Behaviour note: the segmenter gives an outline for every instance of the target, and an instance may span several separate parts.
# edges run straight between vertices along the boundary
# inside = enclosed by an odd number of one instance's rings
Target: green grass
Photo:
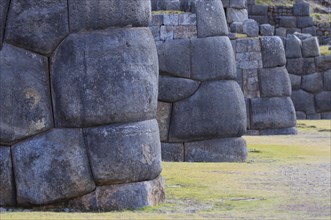
[[[249,156],[246,163],[176,163],[164,162],[162,175],[166,178],[166,189],[167,199],[165,203],[156,207],[149,207],[134,211],[129,211],[106,213],[61,213],[39,212],[21,212],[5,213],[0,215],[0,220],[11,219],[65,219],[194,219],[308,219],[330,219],[330,172],[331,120],[322,120],[318,121],[298,121],[299,134],[295,136],[246,136],[249,150]]]
[[[323,45],[325,46],[320,46],[320,51],[321,55],[331,55],[331,51],[327,48],[329,48],[329,45]]]

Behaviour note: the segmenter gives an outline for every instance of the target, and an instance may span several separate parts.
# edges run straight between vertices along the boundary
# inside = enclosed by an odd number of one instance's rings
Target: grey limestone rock
[[[306,113],[301,111],[296,111],[296,116],[297,120],[303,120],[307,118]]]
[[[1,50],[3,39],[3,37],[5,26],[7,15],[9,5],[10,1],[11,0],[1,0],[0,3],[0,48]]]
[[[285,67],[277,67],[275,68],[269,68],[259,69],[259,75],[260,89],[261,97],[275,97],[290,96],[291,94],[291,89],[292,91],[289,75]]]
[[[6,28],[6,34],[5,39],[9,42],[39,53],[50,55],[60,42],[68,35],[69,31],[67,8],[67,0],[48,0],[38,1],[12,0],[10,6]]]
[[[321,114],[319,113],[315,113],[317,114],[308,114],[307,117],[308,120],[320,120],[321,118]]]
[[[276,28],[275,31],[275,35],[281,37],[286,37],[286,28],[280,27],[278,28]]]
[[[259,36],[259,26],[257,22],[255,20],[251,19],[248,19],[243,22],[243,32],[245,35],[246,33],[248,37],[255,37]]]
[[[122,210],[127,209],[134,209],[141,208],[145,206],[153,206],[157,205],[165,200],[165,181],[161,176],[153,180],[140,182],[120,184],[104,186],[97,187],[95,191],[82,197],[69,201],[66,206],[73,210],[82,211],[97,211],[101,212]]]
[[[231,23],[230,27],[230,31],[233,33],[243,33],[243,23],[241,22],[235,22]],[[235,47],[234,48],[235,50]]]
[[[247,7],[247,0],[229,0],[229,7],[232,8],[243,9]]]
[[[280,27],[289,28],[294,28],[298,27],[296,25],[296,17],[292,16],[284,16],[280,17],[279,25]]]
[[[261,25],[260,26],[260,35],[263,36],[273,36],[274,34],[274,26],[272,26],[269,24],[263,24]]]
[[[323,79],[321,74],[319,73],[314,73],[312,74],[306,75],[302,77],[302,89],[310,93],[316,93],[322,90],[323,86]]]
[[[297,129],[295,128],[297,127],[289,127],[291,128],[287,128],[271,129],[265,129],[260,131],[260,135],[294,135],[298,133]]]
[[[312,57],[308,58],[303,58],[303,74],[310,74],[316,72],[316,70],[315,59]]]
[[[261,48],[260,41],[258,38],[244,38],[236,40],[236,51],[237,53],[246,52],[261,52]]]
[[[296,26],[299,28],[305,28],[313,26],[314,24],[313,18],[309,16],[304,16],[306,17],[297,17],[296,23],[297,21]]]
[[[309,16],[310,14],[310,5],[309,3],[304,1],[300,1],[293,5],[293,14],[296,16]]]
[[[293,74],[289,74],[290,79],[291,83],[291,86],[293,90],[299,90],[301,87],[301,76],[295,75]]]
[[[240,9],[232,8],[228,8],[227,11],[227,21],[228,23],[237,22],[243,22],[248,19],[248,14],[247,9]]]
[[[292,93],[291,98],[294,104],[296,111],[301,111],[307,114],[315,113],[315,106],[314,97],[313,95],[302,90],[297,90],[299,91],[292,91]]]
[[[183,143],[162,143],[161,147],[162,151],[162,160],[165,161],[183,162],[184,160],[184,152],[185,152]]]
[[[318,41],[317,37],[311,37],[313,38],[308,38],[304,40],[302,40],[302,52],[304,57],[311,57],[320,56],[320,50]]]
[[[323,81],[324,89],[328,91],[331,91],[331,69],[327,71],[323,74]]]
[[[331,91],[323,91],[321,92],[315,96],[316,110],[318,112],[327,112],[331,111]]]
[[[71,31],[90,30],[103,29],[111,27],[124,27],[130,25],[136,27],[148,27],[151,17],[151,8],[150,1],[142,0],[124,0],[126,1],[110,0],[105,1],[103,0],[68,0],[69,7],[70,27]]]
[[[170,122],[171,113],[172,109],[172,105],[171,103],[161,102],[159,100],[157,108],[157,119],[159,127],[160,133],[160,137],[161,141],[167,141],[168,139],[169,128]]]
[[[251,99],[251,129],[255,129],[260,130],[269,129],[294,127],[296,124],[295,110],[292,101],[289,97],[275,97],[271,98],[261,98]]]
[[[57,127],[86,127],[119,122],[127,122],[151,119],[155,117],[157,105],[157,96],[158,90],[157,86],[158,74],[157,53],[153,38],[148,28],[116,28],[103,31],[98,31],[74,34],[70,35],[60,46],[52,58],[51,72],[53,95],[53,101],[55,109],[55,119]]]
[[[12,166],[11,151],[10,147],[2,146],[0,146],[0,196],[0,206],[13,206],[16,204],[15,191],[13,172]]]
[[[262,53],[263,67],[267,68],[272,67],[282,66],[286,64],[286,60],[284,47],[282,41],[279,37],[275,36],[265,36],[267,37],[262,37],[260,38],[261,42]]]
[[[171,102],[175,102],[186,98],[194,94],[199,87],[200,83],[200,82],[189,79],[175,77],[165,76],[161,75],[159,78],[159,94],[158,98],[160,101]]]
[[[235,81],[209,81],[201,84],[199,90],[192,96],[184,100],[174,103],[172,114],[172,121],[170,125],[170,132],[169,141],[189,141],[222,137],[237,137],[243,135],[246,130],[246,119],[245,102],[240,88]]]
[[[302,44],[300,39],[294,35],[288,35],[286,39],[286,47],[285,45],[286,51],[286,58],[301,58],[302,56]]]
[[[148,180],[156,178],[161,173],[161,150],[158,125],[156,120],[149,120],[147,121],[98,127],[91,128],[87,128],[83,130],[88,150],[89,157],[92,169],[93,175],[97,185],[105,185]]]
[[[226,20],[225,13],[223,7],[222,1],[220,0],[197,0],[196,6],[197,14],[198,37],[201,38],[205,37],[218,36],[223,36],[228,34],[227,22]]]
[[[255,15],[267,16],[268,10],[268,6],[266,5],[261,5],[263,4],[255,5],[256,4],[250,6],[251,10],[250,8],[250,14]]]
[[[331,111],[329,112],[325,112],[321,113],[321,119],[327,119],[331,120]]]
[[[54,129],[47,133],[39,135],[13,146],[12,153],[17,192],[17,200],[18,204],[23,206],[36,205],[43,205],[80,196],[89,193],[95,189],[95,185],[91,173],[82,133],[81,129]]]
[[[187,39],[181,39],[177,40],[170,40],[158,46],[158,53],[159,67],[161,72],[166,72],[172,75],[182,77],[189,78],[191,74],[191,66],[190,62],[191,52],[191,41]]]
[[[242,162],[246,160],[247,156],[247,152],[246,143],[244,139],[240,137],[235,138],[231,138],[215,139],[193,142],[185,143],[185,161],[192,162]]]
[[[318,35],[317,34],[317,30],[315,26],[310,27],[302,28],[302,33],[307,34],[314,36]]]
[[[49,88],[48,63],[47,58],[42,56],[8,44],[4,44],[0,54],[1,71],[0,72],[0,101],[1,105],[0,112],[0,144],[9,144],[36,134],[49,129],[53,126],[52,111]]]
[[[231,42],[228,37],[221,36],[223,37],[213,37],[192,39],[192,78],[197,80],[201,80],[224,79],[236,79],[236,74],[235,57],[232,46]]]
[[[324,55],[326,56],[321,56],[315,57],[315,60],[317,71],[322,72],[326,71],[330,69],[331,69],[331,55]]]

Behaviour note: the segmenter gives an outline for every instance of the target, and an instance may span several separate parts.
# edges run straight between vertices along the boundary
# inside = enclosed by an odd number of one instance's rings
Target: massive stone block
[[[114,125],[91,128],[84,129],[84,134],[87,146],[94,179],[98,185],[104,185],[151,180],[159,176],[161,169],[161,147],[159,139],[159,131],[156,119],[147,121],[118,125]]]
[[[194,94],[199,87],[200,83],[199,81],[195,81],[190,79],[180,78],[175,77],[163,76],[161,75],[159,79],[159,94],[158,98],[160,101],[171,102],[175,102],[186,98]]]
[[[118,122],[126,122],[144,120],[154,118],[156,114],[157,98],[158,91],[157,87],[158,73],[157,54],[154,42],[151,34],[148,28],[126,28],[116,29],[117,28],[103,31],[97,31],[85,33],[72,34],[61,44],[55,53],[52,58],[51,72],[56,127],[83,127],[100,125]]]
[[[227,21],[228,23],[237,22],[242,22],[248,19],[248,14],[247,9],[242,9],[228,8],[227,11]]]
[[[69,6],[70,27],[71,31],[88,30],[104,29],[110,27],[124,27],[130,25],[136,27],[148,27],[151,17],[151,5],[150,1],[142,0],[124,0],[126,1],[110,0],[105,1],[103,0],[68,0]]]
[[[261,97],[275,97],[290,96],[291,94],[291,84],[290,80],[289,75],[285,67],[277,67],[275,68],[271,68],[259,69],[259,75],[260,89]]]
[[[198,91],[192,96],[187,99],[174,103],[172,114],[172,121],[170,125],[170,132],[169,137],[170,141],[187,141],[207,139],[218,137],[237,137],[243,135],[246,130],[246,121],[245,102],[239,85],[234,81],[211,81],[202,83]]]
[[[198,38],[192,40],[192,78],[199,80],[213,80],[217,79],[220,80],[231,79],[236,80],[236,74],[235,57],[232,46],[231,42],[228,37],[209,37],[207,38]]]
[[[0,48],[1,50],[3,39],[3,37],[5,26],[7,15],[9,5],[10,1],[8,0],[1,0],[0,5]]]
[[[243,22],[243,33],[247,34],[247,36],[252,37],[257,37],[259,34],[259,25],[256,21],[252,19],[248,19]]]
[[[279,37],[275,36],[270,36],[265,37],[260,37],[261,43],[262,55],[263,63],[263,67],[267,68],[272,67],[282,66],[286,64],[286,60],[285,53],[282,41]]]
[[[18,204],[23,206],[36,205],[42,205],[76,197],[89,193],[95,189],[95,185],[91,173],[82,133],[81,129],[55,129],[47,133],[42,134],[14,145],[12,149],[14,170],[17,190],[17,200]]]
[[[312,93],[316,93],[322,90],[323,86],[323,79],[321,74],[319,73],[316,73],[312,74],[306,75],[302,77],[302,89],[308,92]]]
[[[227,35],[228,33],[227,23],[224,10],[223,5],[221,0],[197,0],[196,6],[197,14],[198,37],[203,38],[203,37],[220,36]]]
[[[0,101],[1,105],[0,112],[0,144],[10,144],[16,142],[21,139],[25,138],[46,130],[50,129],[53,125],[51,102],[49,95],[49,82],[47,58],[42,56],[8,44],[4,44],[0,54],[1,71],[0,72]]]
[[[311,37],[313,38],[309,38],[302,40],[302,52],[304,57],[311,57],[320,56],[320,50],[318,41],[317,37]]]
[[[68,19],[67,0],[33,0],[29,1],[23,0],[11,0],[6,29],[6,40],[14,44],[36,52],[48,55],[51,54],[58,44],[68,35],[69,31]]]
[[[184,154],[185,152],[183,143],[162,143],[162,160],[165,161],[170,161],[181,162],[185,161],[185,156]]]
[[[315,113],[315,108],[314,97],[313,95],[302,90],[297,90],[299,91],[293,91],[292,94],[291,98],[293,101],[296,111],[302,111],[306,113],[307,114]]]
[[[161,141],[168,141],[168,137],[170,121],[172,108],[172,103],[160,102],[158,102],[157,113],[157,119],[159,127],[160,133],[160,137]]]
[[[255,129],[260,130],[275,128],[284,128],[295,127],[296,123],[295,110],[292,101],[289,97],[275,97],[273,98],[269,98],[251,99],[251,129]]]
[[[15,191],[14,180],[12,166],[11,152],[10,147],[0,146],[0,198],[0,206],[13,206],[16,204]]]
[[[301,87],[301,76],[293,75],[294,74],[289,74],[290,79],[291,83],[291,86],[292,90],[299,90]]]
[[[326,112],[331,111],[331,91],[324,91],[316,95],[315,99],[316,105],[316,111],[319,112]]]
[[[247,152],[246,143],[244,139],[240,137],[232,138],[216,139],[185,143],[185,161],[192,162],[237,162],[241,161],[241,162],[245,161],[247,156]]]
[[[297,36],[293,35],[288,35],[286,39],[286,58],[298,58],[302,57],[302,45],[301,41]]]

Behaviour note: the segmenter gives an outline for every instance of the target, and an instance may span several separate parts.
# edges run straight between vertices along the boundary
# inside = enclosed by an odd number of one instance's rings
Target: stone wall
[[[298,119],[331,119],[331,56],[320,56],[319,45],[316,37],[309,37],[302,35],[289,35],[286,41],[287,68],[290,74],[293,93],[292,94],[292,99],[294,103]]]
[[[289,75],[285,66],[286,63],[285,52],[282,41],[278,36],[267,36],[256,38],[244,38],[231,41],[236,55],[237,77],[238,82],[243,91],[246,103],[248,123],[247,124],[248,134],[253,135],[273,135],[296,134],[296,120],[294,107],[291,98],[291,87]]]
[[[331,45],[331,21],[329,22],[315,22],[314,24],[316,28],[316,35],[318,36],[319,42],[321,45],[325,45],[327,44]]]
[[[157,52],[152,34],[147,27],[150,21],[150,1],[144,0],[110,1],[66,0],[44,0],[36,1],[14,0],[4,0],[0,8],[1,35],[0,70],[1,107],[0,112],[0,206],[38,207],[38,209],[65,208],[83,211],[103,211],[142,207],[148,205],[155,205],[164,199],[164,182],[161,176],[161,149],[158,125],[156,120],[158,71]]]
[[[206,161],[211,162],[234,161],[245,161],[247,154],[246,144],[242,136],[246,131],[247,123],[244,98],[236,79],[235,56],[233,52],[230,40],[227,36],[228,30],[225,14],[221,1],[215,0],[200,0],[195,6],[195,13],[153,15],[151,28],[157,41],[160,71],[158,117],[162,146],[162,159],[168,161]]]

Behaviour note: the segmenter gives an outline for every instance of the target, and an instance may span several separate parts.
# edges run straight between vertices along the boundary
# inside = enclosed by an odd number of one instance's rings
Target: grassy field
[[[28,220],[45,219],[62,219],[66,220],[81,219],[202,219],[296,219],[304,220],[321,219],[330,219],[331,214],[330,187],[330,170],[331,120],[321,121],[298,121],[299,134],[295,136],[283,136],[245,137],[248,143],[249,151],[249,157],[246,163],[163,163],[163,175],[166,179],[167,202],[157,207],[149,207],[139,210],[108,213],[60,213],[38,212],[10,212],[0,214],[0,220],[13,219],[24,219]]]

